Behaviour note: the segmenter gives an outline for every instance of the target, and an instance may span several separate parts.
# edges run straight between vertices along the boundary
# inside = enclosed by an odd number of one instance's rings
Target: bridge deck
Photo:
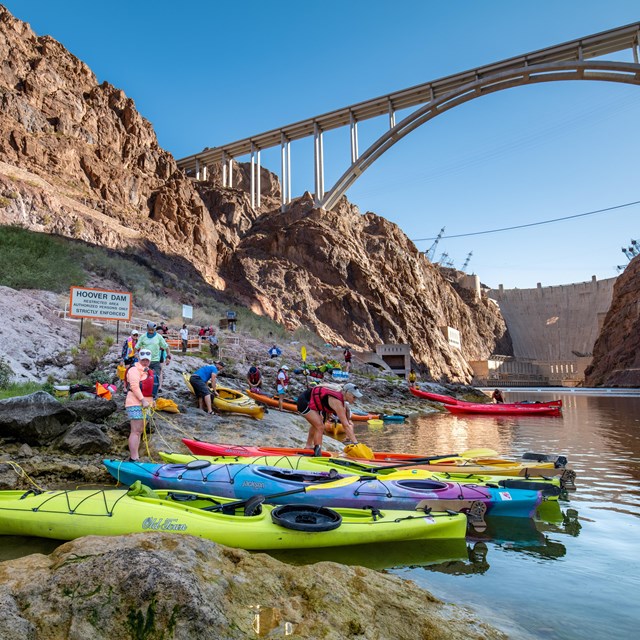
[[[631,24],[480,67],[378,97],[252,136],[241,140],[210,148],[178,160],[178,166],[185,170],[195,170],[197,161],[204,165],[222,161],[224,155],[234,158],[251,153],[252,145],[257,149],[271,148],[281,144],[282,136],[289,141],[300,139],[314,135],[316,123],[322,132],[349,125],[352,121],[361,121],[388,114],[393,111],[421,105],[485,76],[533,65],[591,59],[620,51],[637,47],[640,30],[640,21]]]

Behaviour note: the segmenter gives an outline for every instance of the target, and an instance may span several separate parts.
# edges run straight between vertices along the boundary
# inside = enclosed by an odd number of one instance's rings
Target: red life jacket
[[[148,377],[140,382],[140,389],[144,398],[153,397],[153,389],[155,372],[149,367],[146,372]],[[128,375],[131,368],[135,366],[135,363],[128,367],[125,373],[125,389],[127,392],[130,391],[131,387],[128,379]]]
[[[285,386],[285,387],[289,385],[290,380],[288,375],[286,371],[281,369],[278,374],[278,384]],[[284,380],[282,380],[279,376],[280,373],[283,373],[285,377],[284,376]]]
[[[258,383],[260,381],[261,377],[259,370],[256,370],[256,372],[252,374],[253,373],[248,373],[248,379],[250,383],[250,384],[254,385]]]
[[[323,386],[313,387],[311,394],[309,404],[309,408],[316,411],[326,413],[331,413],[335,410],[329,405],[329,399],[332,397],[337,398],[344,405],[344,397],[342,392],[336,391]]]

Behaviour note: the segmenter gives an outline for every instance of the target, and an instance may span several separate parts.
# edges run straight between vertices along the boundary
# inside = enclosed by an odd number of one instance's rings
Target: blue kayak
[[[218,464],[199,459],[188,463],[172,463],[162,464],[103,460],[107,470],[120,482],[129,486],[138,480],[151,488],[190,491],[245,500],[255,495],[266,495],[268,503],[281,504],[299,503],[338,507],[413,510],[423,501],[434,501],[433,510],[465,510],[471,502],[481,502],[487,506],[487,515],[509,517],[532,517],[542,498],[540,491],[525,489],[511,489],[409,477],[393,480],[372,476],[362,477],[351,474],[341,474],[334,471],[306,471],[247,464]]]

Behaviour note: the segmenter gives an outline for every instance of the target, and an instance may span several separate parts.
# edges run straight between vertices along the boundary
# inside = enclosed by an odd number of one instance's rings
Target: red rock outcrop
[[[640,387],[640,256],[636,256],[629,264],[617,280],[614,289],[612,302],[599,336],[594,346],[592,363],[585,372],[585,386],[626,387]]]
[[[310,196],[301,198],[283,215],[279,210],[280,185],[274,175],[263,169],[261,175],[262,206],[257,211],[250,206],[248,165],[234,165],[233,188],[221,188],[219,166],[212,169],[209,183],[195,183],[179,170],[172,156],[160,148],[151,124],[137,112],[132,100],[107,83],[99,84],[90,69],[49,36],[39,37],[0,5],[0,55],[4,61],[0,71],[0,223],[13,223],[118,249],[134,247],[145,252],[150,244],[179,263],[178,256],[191,262],[215,288],[292,328],[305,325],[315,329],[324,339],[369,350],[381,342],[409,342],[417,362],[426,366],[433,377],[468,382],[472,373],[466,361],[487,358],[507,333],[499,312],[484,299],[465,301],[396,226],[372,213],[362,215],[344,199],[333,213],[315,210]],[[440,327],[452,326],[462,333],[462,352],[449,346]]]
[[[37,37],[28,25],[14,18],[4,7],[0,6],[0,127],[0,191],[3,199],[0,220],[118,248],[146,240],[165,252],[192,256],[201,271],[214,281],[215,275],[217,233],[205,207],[190,181],[185,178],[170,154],[160,148],[151,124],[138,113],[132,100],[121,91],[106,83],[99,84],[91,70],[56,41],[48,36]]]

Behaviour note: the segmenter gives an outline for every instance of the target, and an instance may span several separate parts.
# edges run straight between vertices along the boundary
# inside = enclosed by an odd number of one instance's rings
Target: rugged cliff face
[[[217,233],[204,205],[192,185],[178,170],[173,157],[159,147],[152,126],[136,111],[133,101],[107,83],[99,84],[90,69],[49,36],[37,37],[26,24],[14,18],[4,7],[0,7],[0,128],[0,192],[3,199],[2,220],[118,248],[147,240],[165,252],[192,255],[201,270],[211,278],[215,277]]]
[[[611,305],[600,334],[595,344],[592,365],[585,371],[585,386],[628,387],[640,387],[640,257],[635,257],[616,281]]]
[[[150,243],[167,255],[187,258],[215,288],[294,328],[303,324],[313,328],[328,341],[351,344],[355,348],[372,349],[380,342],[411,342],[415,359],[427,368],[433,377],[468,383],[472,373],[465,361],[486,358],[506,336],[506,327],[497,310],[485,300],[464,299],[418,251],[397,226],[372,213],[362,215],[344,199],[335,212],[315,211],[310,197],[300,198],[285,215],[279,212],[280,187],[276,177],[263,169],[261,180],[263,200],[260,211],[250,207],[248,166],[235,165],[232,188],[221,188],[218,167],[211,168],[209,183],[194,183],[179,171],[172,156],[159,147],[151,124],[138,114],[131,99],[107,83],[98,84],[92,72],[51,37],[39,37],[0,6],[0,55],[4,61],[0,69],[0,223],[14,223],[119,249],[132,246],[146,252]],[[450,347],[439,327],[448,325],[461,331],[462,352]]]

